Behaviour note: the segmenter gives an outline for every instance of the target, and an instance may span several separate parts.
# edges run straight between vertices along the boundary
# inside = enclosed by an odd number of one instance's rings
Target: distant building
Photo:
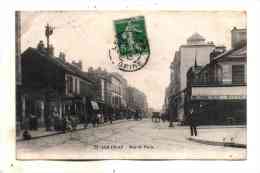
[[[128,108],[133,112],[137,111],[142,114],[141,115],[142,117],[146,117],[148,112],[148,104],[146,95],[141,91],[136,88],[132,87],[128,87]]]
[[[115,97],[119,97],[120,103],[121,108],[126,109],[127,107],[127,96],[128,94],[127,89],[128,85],[127,81],[123,76],[118,73],[113,72],[112,74],[110,75],[112,83],[111,81],[112,88],[114,88],[114,90],[111,90],[116,92],[113,92]]]
[[[95,83],[96,95],[95,100],[97,101],[100,108],[105,115],[112,114],[117,114],[115,115],[117,119],[124,118],[125,113],[127,110],[127,81],[124,77],[119,74],[114,72],[112,73],[105,71],[107,70],[102,70],[100,67],[96,69],[90,67],[88,71],[84,74],[96,82]]]
[[[170,96],[169,93],[169,87],[166,87],[165,89],[164,96],[165,94],[164,101],[162,108],[162,112],[166,113],[167,112],[168,102],[168,97]]]
[[[111,81],[109,76],[111,75],[105,70],[102,70],[100,67],[96,69],[95,69],[91,67],[87,70],[89,71],[84,74],[91,79],[93,82],[94,80],[95,92],[95,101],[97,101],[101,111],[106,114],[112,111],[111,98],[111,93],[109,88],[110,86]]]
[[[190,67],[194,65],[194,61],[196,58],[197,63],[201,65],[205,65],[209,63],[210,59],[209,57],[215,46],[212,42],[206,42],[204,37],[197,33],[195,33],[187,39],[187,44],[180,46],[179,50],[175,52],[175,55],[170,67],[171,71],[170,77],[171,76],[169,87],[169,93],[168,102],[169,102],[168,106],[168,110],[171,121],[179,120],[177,121],[183,121],[184,115],[184,95],[185,95],[184,91],[186,88],[186,74]]]

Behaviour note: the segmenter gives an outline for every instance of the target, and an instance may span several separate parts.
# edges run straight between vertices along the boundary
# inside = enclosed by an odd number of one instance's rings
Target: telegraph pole
[[[53,33],[54,27],[53,27],[48,24],[45,26],[45,35],[47,39],[47,50],[49,54],[50,43],[49,45],[49,39],[50,37]]]

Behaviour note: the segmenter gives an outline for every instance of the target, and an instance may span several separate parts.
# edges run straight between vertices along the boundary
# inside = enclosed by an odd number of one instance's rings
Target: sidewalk
[[[246,139],[247,141],[246,132],[246,128],[245,126],[229,127],[214,127],[208,128],[201,126],[202,127],[198,127],[198,136],[194,136],[188,137],[186,138],[191,141],[209,145],[224,146],[231,147],[246,148],[247,146]]]
[[[46,131],[46,128],[38,128],[38,130],[33,130],[31,131],[30,129],[30,133],[32,137],[32,139],[36,139],[38,138],[51,136],[60,134],[64,134],[64,132],[60,131]],[[97,127],[95,128],[97,128],[109,125],[117,124],[128,120],[122,119],[124,120],[119,120],[113,121],[113,123],[111,124],[108,122],[105,123],[100,125]],[[81,130],[86,130],[90,128],[93,128],[92,125],[88,124],[88,128],[84,128],[84,124],[79,124],[78,123],[76,131]],[[16,136],[16,140],[17,142],[20,141],[24,141],[23,137],[22,136],[22,131],[19,136]]]

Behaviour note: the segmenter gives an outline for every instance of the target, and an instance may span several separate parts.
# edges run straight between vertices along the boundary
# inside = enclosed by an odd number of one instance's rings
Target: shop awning
[[[136,110],[132,108],[127,108],[128,110],[132,112],[136,112]]]
[[[218,87],[192,87],[192,92],[191,99],[194,100],[242,100],[246,99],[247,93],[246,94],[247,88],[246,86],[220,86]]]
[[[97,102],[93,101],[91,101],[91,105],[94,111],[95,110],[99,110],[99,106],[98,106]]]

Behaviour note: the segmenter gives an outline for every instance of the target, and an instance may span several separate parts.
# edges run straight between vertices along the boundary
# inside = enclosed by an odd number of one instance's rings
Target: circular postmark
[[[133,72],[142,69],[147,63],[149,59],[151,53],[140,50],[133,54],[120,55],[118,48],[115,47],[109,50],[109,57],[110,61],[118,67],[118,69],[127,72]]]
[[[112,47],[109,51],[109,57],[112,63],[116,65],[118,69],[126,72],[133,72],[139,70],[145,66],[149,60],[150,54],[149,44],[147,39],[146,34],[144,27],[144,18],[142,17],[135,17],[137,18],[132,18],[120,20],[116,25],[116,39],[114,42],[113,49]]]

